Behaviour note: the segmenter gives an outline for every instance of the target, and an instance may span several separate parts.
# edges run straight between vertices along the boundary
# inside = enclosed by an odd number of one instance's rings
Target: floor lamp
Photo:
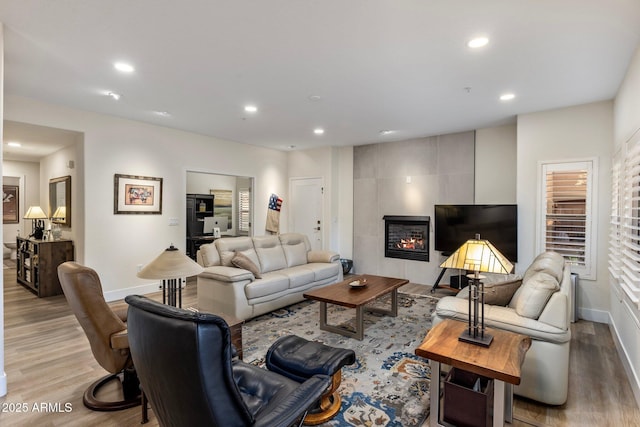
[[[182,278],[196,275],[204,272],[203,268],[172,245],[138,272],[137,277],[145,279],[158,280],[162,280],[163,298],[163,303],[177,307],[182,307]]]
[[[479,273],[494,273],[509,274],[514,266],[487,240],[481,240],[480,235],[476,233],[476,238],[468,240],[440,265],[441,268],[450,268],[461,269],[474,272],[467,275],[470,280],[468,315],[468,328],[459,336],[459,340],[473,344],[488,347],[494,337],[485,333],[484,318],[484,283],[480,280],[486,278]]]

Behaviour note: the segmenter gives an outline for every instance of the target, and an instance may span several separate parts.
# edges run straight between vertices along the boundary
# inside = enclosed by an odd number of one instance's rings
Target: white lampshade
[[[65,206],[62,206],[58,207],[52,216],[52,219],[65,219],[66,217],[66,208]]]
[[[441,268],[451,268],[469,270],[476,272],[498,273],[509,274],[513,269],[512,263],[503,255],[487,240],[482,240],[478,234],[475,239],[468,240],[440,265]]]
[[[24,218],[27,219],[45,219],[49,218],[47,216],[41,208],[42,207],[36,206],[30,206],[25,214]]]
[[[152,261],[149,263],[137,273],[137,277],[145,279],[160,280],[194,276],[203,272],[203,267],[198,264],[177,249],[172,245],[164,251]]]

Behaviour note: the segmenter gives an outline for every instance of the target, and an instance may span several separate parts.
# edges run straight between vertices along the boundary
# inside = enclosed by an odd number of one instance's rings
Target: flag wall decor
[[[279,222],[280,212],[283,200],[275,194],[271,194],[269,199],[267,216],[266,225],[266,231],[274,233],[279,233]]]

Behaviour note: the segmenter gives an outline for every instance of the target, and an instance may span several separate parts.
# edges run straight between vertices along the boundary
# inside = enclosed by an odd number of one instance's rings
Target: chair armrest
[[[128,330],[126,329],[115,333],[110,336],[110,344],[112,349],[129,349],[128,334]]]
[[[315,375],[304,382],[289,395],[287,399],[283,401],[271,411],[260,415],[255,421],[254,427],[287,427],[291,425],[306,412],[309,407],[314,404],[327,389],[331,382],[331,377],[324,375]]]
[[[127,319],[128,307],[121,307],[123,308],[112,309],[112,310],[117,317],[121,320],[126,323],[127,321]]]
[[[331,251],[315,250],[310,250],[307,255],[307,259],[308,263],[320,263],[318,262],[327,263],[335,262],[339,261],[340,256],[336,253]]]

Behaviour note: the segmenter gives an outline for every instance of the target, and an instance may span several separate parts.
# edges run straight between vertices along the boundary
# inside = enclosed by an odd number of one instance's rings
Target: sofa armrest
[[[255,278],[253,274],[249,271],[244,269],[233,267],[219,266],[206,267],[203,272],[198,275],[200,277],[207,278],[222,282],[229,282],[229,283],[247,280],[253,281]]]
[[[561,292],[555,292],[550,298],[538,319],[539,322],[542,322],[561,329],[565,330],[569,328],[569,312],[568,310],[569,304],[567,295]]]
[[[331,251],[317,250],[310,250],[307,255],[307,261],[310,263],[316,263],[321,262],[325,263],[338,262],[340,258],[339,254]]]

